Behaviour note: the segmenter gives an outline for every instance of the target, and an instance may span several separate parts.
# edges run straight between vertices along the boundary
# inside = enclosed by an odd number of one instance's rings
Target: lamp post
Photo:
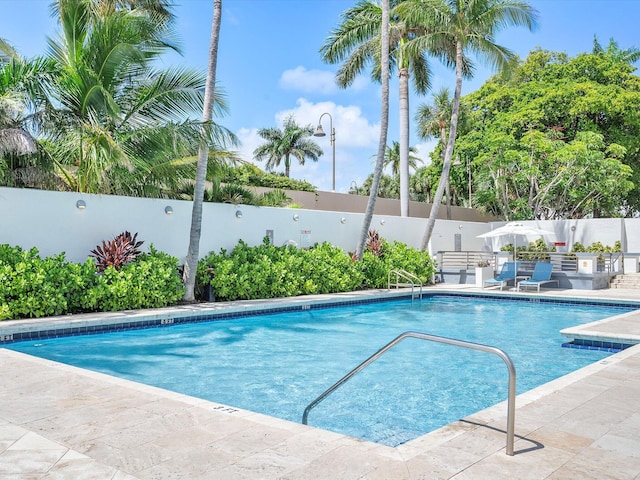
[[[326,136],[321,123],[322,119],[326,114],[329,118],[330,122],[330,140],[332,148],[332,191],[335,192],[335,130],[332,124],[332,117],[327,111],[320,116],[317,128],[313,135],[316,137],[322,137]]]

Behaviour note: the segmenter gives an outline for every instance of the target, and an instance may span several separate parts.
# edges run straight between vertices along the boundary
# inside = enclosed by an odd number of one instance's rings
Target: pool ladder
[[[388,272],[388,289],[391,289],[392,286],[397,288],[404,287],[411,287],[411,294],[412,302],[415,297],[415,292],[414,292],[416,285],[419,286],[419,298],[422,299],[422,295],[423,283],[419,277],[405,270],[399,269],[393,269]],[[395,275],[395,282],[392,282],[392,275]]]
[[[403,340],[410,337],[430,341],[486,352],[499,356],[505,363],[509,371],[508,388],[507,429],[506,454],[510,456],[514,455],[515,404],[516,384],[516,372],[515,367],[511,359],[504,351],[499,348],[471,342],[443,337],[417,332],[408,331],[401,334],[372,355],[329,388],[314,400],[305,408],[302,418],[302,423],[307,425],[308,415],[311,409],[312,409],[355,375],[377,359],[384,353]]]

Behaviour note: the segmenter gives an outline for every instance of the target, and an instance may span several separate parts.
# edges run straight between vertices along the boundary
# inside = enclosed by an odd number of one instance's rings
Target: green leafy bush
[[[619,240],[615,242],[613,247],[608,245],[604,245],[600,242],[595,242],[587,247],[578,242],[573,243],[572,252],[585,253],[618,253],[622,252],[621,242]]]
[[[384,239],[382,250],[384,254],[377,256],[370,252],[365,251],[363,257],[362,266],[365,278],[365,286],[369,288],[387,288],[388,274],[390,270],[397,269],[405,270],[417,276],[422,280],[423,284],[429,284],[435,271],[435,264],[428,252],[420,251],[407,246],[406,244],[396,241],[390,244]]]
[[[0,320],[37,317],[94,311],[108,311],[141,308],[157,308],[177,303],[185,293],[178,271],[178,259],[150,248],[150,253],[139,255],[136,259],[117,270],[112,266],[107,267],[103,273],[98,273],[94,259],[88,258],[83,264],[66,261],[64,253],[41,259],[36,248],[24,251],[19,247],[0,245]]]
[[[184,296],[184,288],[178,272],[178,259],[158,251],[151,245],[150,252],[139,255],[134,261],[123,266],[118,270],[112,266],[107,267],[102,274],[97,276],[95,283],[86,293],[86,304],[92,311],[113,311],[130,309],[157,308],[175,304]]]
[[[351,291],[361,288],[384,288],[387,284],[387,276],[390,269],[397,268],[404,269],[419,276],[425,283],[429,283],[434,271],[434,264],[428,253],[415,250],[396,242],[390,244],[383,239],[376,252],[386,252],[379,257],[367,250],[361,263],[353,261],[348,253],[328,243],[319,244],[309,249],[300,249],[290,246],[279,247],[272,245],[266,240],[261,246],[251,247],[242,241],[230,252],[223,249],[217,254],[212,252],[198,263],[197,282],[201,287],[211,285],[218,300],[256,299]]]
[[[283,175],[264,172],[256,166],[251,164],[245,164],[237,167],[229,167],[221,173],[220,181],[224,183],[235,183],[241,185],[267,187],[281,189],[315,192],[316,188],[309,182],[292,179]]]
[[[0,245],[0,319],[50,316],[83,311],[86,305],[84,296],[95,280],[95,266],[93,260],[88,259],[83,265],[66,261],[64,253],[41,259],[36,247],[24,252],[20,247],[11,247],[7,245]]]
[[[262,245],[251,247],[242,241],[229,253],[223,249],[217,254],[213,252],[199,262],[197,276],[198,284],[204,286],[211,284],[217,299],[227,300],[285,297],[305,294],[328,293],[354,290],[362,285],[363,275],[358,265],[354,264],[346,252],[327,243],[320,244],[306,250],[290,246],[273,246],[265,239]]]

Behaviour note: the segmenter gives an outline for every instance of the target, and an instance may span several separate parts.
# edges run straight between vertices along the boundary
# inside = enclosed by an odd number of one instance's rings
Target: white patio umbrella
[[[533,226],[528,225],[518,222],[509,222],[509,223],[483,234],[476,236],[479,238],[491,238],[509,235],[513,236],[513,246],[514,244],[513,260],[516,261],[517,235],[536,235],[540,236],[549,235],[555,235],[554,232],[546,230]]]

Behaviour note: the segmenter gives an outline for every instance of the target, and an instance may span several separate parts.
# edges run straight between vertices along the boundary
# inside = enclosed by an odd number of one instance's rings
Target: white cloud
[[[379,137],[380,124],[372,124],[363,116],[360,108],[353,105],[345,106],[337,105],[333,102],[325,102],[313,103],[303,98],[299,98],[295,108],[276,113],[277,124],[282,124],[283,120],[290,115],[294,116],[298,124],[304,125],[309,124],[315,127],[323,113],[328,113],[332,119],[325,115],[322,119],[322,125],[328,137],[316,139],[319,144],[325,143],[329,146],[329,130],[332,125],[336,133],[336,150],[346,148],[371,148],[376,149]]]
[[[297,66],[295,69],[284,71],[280,77],[279,84],[281,88],[289,90],[295,90],[310,93],[321,93],[325,94],[334,93],[338,88],[335,82],[335,77],[332,72],[319,70],[308,70],[302,66]]]
[[[258,134],[258,128],[241,128],[236,134],[241,144],[238,150],[239,156],[245,161],[259,165],[264,162],[255,162],[253,159],[253,152],[257,147],[263,143],[263,139]],[[264,169],[264,164],[260,167]]]
[[[337,92],[339,88],[336,83],[334,72],[316,69],[308,70],[303,66],[298,66],[293,69],[285,70],[282,74],[279,81],[280,87],[286,90],[293,90],[308,93],[314,93],[329,94]],[[368,77],[360,75],[353,82],[349,89],[355,91],[360,91],[367,87],[370,83]]]
[[[427,142],[421,143],[414,145],[417,151],[416,156],[423,160],[423,164],[418,166],[427,166],[431,164],[430,154],[436,147],[439,141],[434,139]]]

